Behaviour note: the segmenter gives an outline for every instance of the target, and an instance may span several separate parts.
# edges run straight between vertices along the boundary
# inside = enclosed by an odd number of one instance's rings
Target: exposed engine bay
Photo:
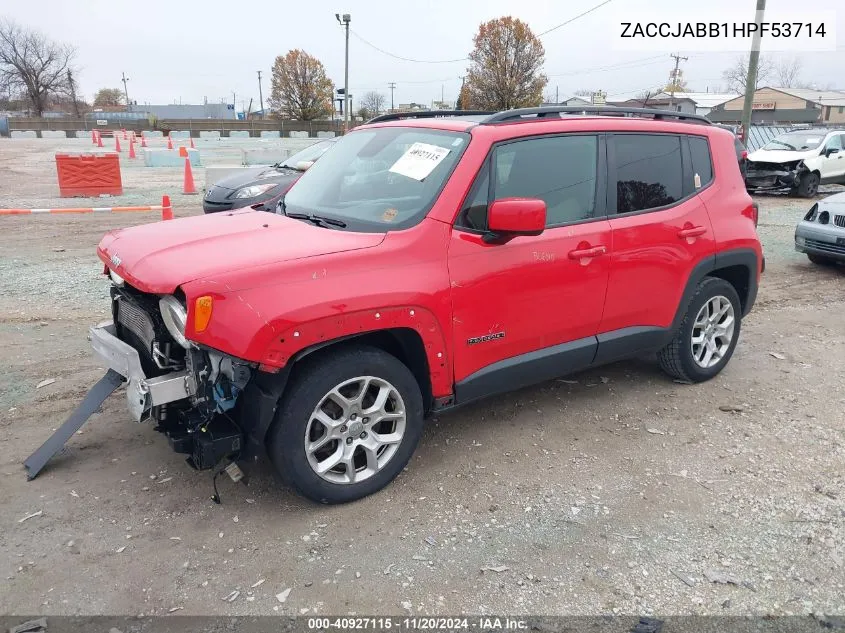
[[[144,293],[130,286],[114,273],[110,272],[112,321],[91,328],[90,338],[95,353],[110,369],[65,424],[26,461],[29,479],[33,479],[69,438],[118,386],[126,384],[127,408],[137,422],[155,421],[157,430],[165,435],[174,451],[188,455],[187,462],[198,470],[215,469],[215,476],[241,458],[247,440],[236,407],[239,397],[257,372],[257,365],[187,341],[184,334],[187,315],[183,297],[173,295],[161,296]],[[234,466],[226,471],[236,480],[240,478],[238,467]]]
[[[772,191],[789,190],[798,186],[802,175],[808,172],[802,160],[783,163],[755,162],[751,161],[747,162],[746,183],[749,190],[768,190]]]

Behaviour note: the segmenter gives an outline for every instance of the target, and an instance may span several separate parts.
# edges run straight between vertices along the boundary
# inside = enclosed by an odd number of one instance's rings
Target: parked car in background
[[[296,153],[284,161],[267,168],[256,171],[250,170],[227,177],[210,186],[203,199],[203,209],[206,214],[241,208],[250,207],[259,210],[274,212],[280,199],[311,165],[333,146],[337,139],[327,139],[318,142]]]
[[[825,265],[845,261],[845,192],[824,198],[813,205],[801,222],[797,225],[795,233],[795,247],[797,251],[807,254],[810,261],[816,264]]]
[[[112,231],[99,244],[98,253],[112,282],[112,320],[90,329],[92,347],[109,371],[55,436],[25,462],[30,478],[124,380],[128,408],[135,421],[152,419],[176,451],[190,455],[195,468],[228,473],[266,453],[283,479],[308,498],[325,503],[349,502],[380,490],[405,469],[423,433],[425,417],[490,396],[648,352],[656,352],[662,370],[687,384],[709,380],[726,368],[739,340],[742,322],[754,304],[764,263],[754,204],[742,185],[733,136],[700,116],[656,110],[558,106],[467,116],[462,112],[383,116],[346,134],[282,199],[281,215],[244,210],[216,217],[188,217]]]
[[[746,176],[746,185],[749,191],[785,191],[803,197],[812,197],[816,195],[820,184],[845,184],[845,130],[814,129],[793,130],[780,135],[749,155]]]

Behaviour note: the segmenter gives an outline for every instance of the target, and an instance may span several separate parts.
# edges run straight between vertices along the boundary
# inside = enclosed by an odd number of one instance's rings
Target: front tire
[[[810,262],[816,265],[825,266],[831,266],[836,264],[836,260],[826,257],[814,254],[806,254]]]
[[[303,496],[320,503],[335,504],[356,500],[380,490],[393,480],[407,464],[419,441],[423,426],[423,401],[419,385],[410,370],[394,356],[371,346],[351,346],[335,351],[327,351],[306,359],[298,367],[277,411],[267,448],[272,462],[284,481]]]
[[[660,367],[673,378],[690,382],[703,382],[716,376],[728,363],[735,349],[741,329],[741,305],[737,292],[729,282],[716,277],[705,277],[699,285],[690,302],[681,324],[672,341],[658,353]]]
[[[817,195],[820,181],[819,175],[813,172],[808,172],[801,175],[798,186],[794,190],[797,195],[804,198],[811,198]]]

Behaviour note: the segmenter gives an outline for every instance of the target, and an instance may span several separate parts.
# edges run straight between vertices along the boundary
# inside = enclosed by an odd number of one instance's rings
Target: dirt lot
[[[717,379],[695,387],[671,382],[648,361],[624,362],[487,401],[431,421],[407,471],[382,493],[342,508],[316,506],[277,486],[268,467],[257,468],[248,487],[220,479],[223,506],[212,504],[210,475],[192,471],[150,426],[129,423],[121,394],[115,395],[36,481],[27,484],[21,463],[65,418],[102,373],[92,361],[86,338],[88,326],[107,317],[107,292],[93,248],[108,228],[150,220],[149,216],[0,217],[0,499],[0,614],[179,614],[513,613],[562,614],[784,614],[845,612],[845,390],[845,278],[841,270],[817,268],[792,250],[793,228],[809,202],[774,196],[759,199],[767,267],[756,308],[747,320],[733,361]],[[54,145],[0,145],[0,204],[57,205],[50,165]],[[157,171],[153,183],[143,168],[128,170],[126,197],[149,197],[181,182],[179,172]],[[175,199],[176,216],[199,211],[196,197]],[[275,595],[291,589],[283,604]]]

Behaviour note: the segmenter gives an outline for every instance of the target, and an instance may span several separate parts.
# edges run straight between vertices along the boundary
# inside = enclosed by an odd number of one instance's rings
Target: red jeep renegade
[[[31,479],[110,393],[125,382],[129,410],[135,420],[153,419],[177,452],[185,453],[193,467],[239,474],[237,465],[266,452],[284,479],[309,499],[327,503],[348,502],[380,490],[404,468],[418,443],[427,414],[645,352],[657,351],[661,367],[671,376],[694,383],[712,378],[728,364],[740,334],[741,320],[754,304],[763,263],[754,207],[742,180],[731,135],[698,116],[653,110],[554,107],[479,114],[386,115],[349,133],[321,158],[287,194],[276,215],[248,209],[117,230],[105,236],[97,249],[111,279],[113,321],[91,328],[92,347],[109,370],[70,419],[26,464]]]

